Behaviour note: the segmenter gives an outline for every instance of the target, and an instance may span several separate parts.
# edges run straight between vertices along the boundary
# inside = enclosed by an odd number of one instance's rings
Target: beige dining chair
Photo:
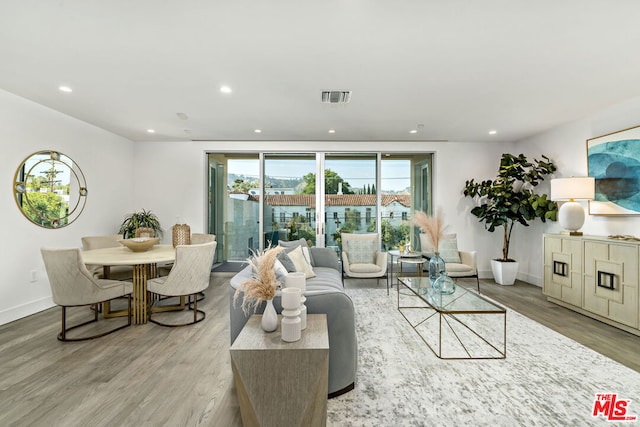
[[[133,274],[133,270],[131,266],[107,266],[87,265],[88,270],[98,278],[121,280],[132,280]],[[123,235],[119,234],[113,235],[86,236],[81,238],[82,246],[83,250],[104,249],[102,248],[118,247],[123,246],[117,241],[123,238]]]
[[[211,242],[216,241],[216,234],[192,233],[190,236],[190,244],[199,244]],[[158,266],[158,276],[164,276],[168,275],[174,263],[166,263]],[[199,301],[203,299],[205,295],[201,294],[199,297]]]
[[[191,242],[191,244],[198,244],[216,241],[216,235],[214,234],[192,233],[190,238]]]
[[[131,325],[131,295],[134,287],[131,282],[103,279],[96,279],[89,271],[84,264],[81,253],[80,248],[64,249],[54,249],[42,248],[41,252],[51,289],[53,302],[62,307],[61,330],[57,338],[62,341],[81,341],[101,337]],[[67,332],[98,321],[98,311],[96,306],[93,310],[93,319],[67,328],[67,321],[66,316],[68,307],[83,306],[94,306],[126,295],[128,300],[127,323],[118,327],[92,335],[68,338]]]
[[[167,276],[147,280],[147,290],[161,297],[188,297],[187,308],[193,311],[193,321],[185,323],[165,323],[158,320],[155,315],[168,310],[157,304],[162,300],[157,299],[151,309],[149,321],[162,326],[174,327],[190,325],[202,321],[206,316],[205,312],[197,308],[198,294],[208,288],[210,280],[211,269],[214,259],[217,242],[213,241],[207,243],[176,246],[176,257],[173,267]]]

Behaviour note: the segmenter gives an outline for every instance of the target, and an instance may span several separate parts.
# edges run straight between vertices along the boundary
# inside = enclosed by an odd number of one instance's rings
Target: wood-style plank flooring
[[[229,315],[228,276],[213,275],[206,297],[198,306],[207,312],[206,320],[196,325],[182,328],[165,328],[152,324],[133,326],[96,340],[77,343],[61,343],[55,338],[60,326],[60,308],[54,308],[0,327],[0,426],[103,426],[163,425],[180,426],[240,426],[241,422],[232,377],[229,356]],[[481,290],[485,295],[640,372],[640,338],[548,302],[538,287],[519,282],[514,286],[502,287],[489,280],[481,280]],[[373,282],[346,280],[346,287],[378,286]],[[85,307],[74,311],[74,318],[92,316]],[[123,319],[110,319],[99,324],[108,326]],[[465,281],[464,285],[475,286],[475,281]]]

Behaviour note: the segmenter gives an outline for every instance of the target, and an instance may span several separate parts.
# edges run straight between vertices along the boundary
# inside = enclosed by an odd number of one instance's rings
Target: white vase
[[[306,291],[306,277],[304,273],[298,272],[292,272],[287,275],[285,282],[285,287],[294,287],[299,288],[301,292],[300,303],[300,309],[301,329],[304,330],[306,329],[307,317],[307,308],[304,304],[306,301],[306,297],[303,295]]]
[[[264,331],[268,332],[272,332],[277,329],[278,321],[277,313],[273,304],[273,300],[270,299],[266,301],[265,309],[262,316],[261,325]]]
[[[513,285],[515,282],[518,270],[518,262],[504,262],[496,260],[491,260],[491,264],[492,270],[494,277],[495,283],[502,285]]]
[[[282,313],[283,317],[281,323],[281,336],[283,341],[288,342],[293,342],[299,340],[301,337],[300,301],[300,289],[292,287],[282,289],[281,294],[281,301],[283,309]]]

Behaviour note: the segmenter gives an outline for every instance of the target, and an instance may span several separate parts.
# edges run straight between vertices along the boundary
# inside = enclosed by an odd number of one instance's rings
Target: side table
[[[393,283],[394,267],[394,258],[396,258],[399,265],[400,271],[402,271],[401,263],[403,262],[415,264],[418,264],[417,268],[418,268],[420,275],[421,273],[422,264],[426,261],[424,260],[420,262],[418,261],[423,258],[421,252],[413,251],[409,252],[401,251],[396,249],[388,251],[390,262],[389,270],[390,270],[387,283],[387,293],[389,296],[389,287],[393,288],[394,282]]]
[[[244,426],[285,426],[289,425],[326,426],[328,382],[329,345],[326,314],[307,315],[307,327],[302,333],[301,340],[294,342],[284,342],[281,337],[280,322],[276,331],[268,333],[261,329],[261,315],[255,315],[250,318],[230,348],[231,362],[242,419]]]

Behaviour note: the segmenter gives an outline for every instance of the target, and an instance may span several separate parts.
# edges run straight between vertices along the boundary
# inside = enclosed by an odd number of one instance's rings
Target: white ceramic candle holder
[[[281,332],[282,340],[286,342],[293,342],[299,340],[301,337],[300,301],[300,289],[295,287],[283,288],[281,294],[281,303],[283,308],[281,326]]]

